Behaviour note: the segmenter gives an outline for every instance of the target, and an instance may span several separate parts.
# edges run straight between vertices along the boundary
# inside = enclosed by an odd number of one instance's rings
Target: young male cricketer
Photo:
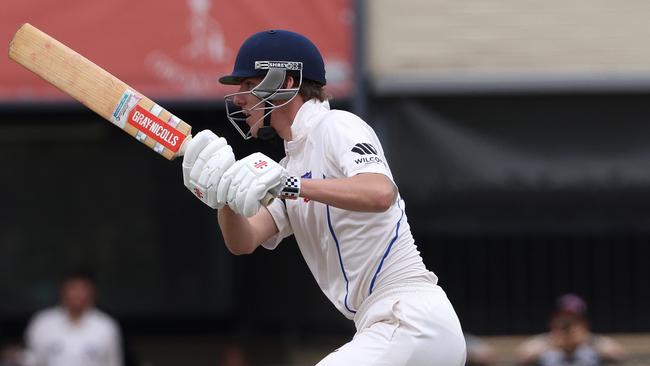
[[[352,340],[324,358],[318,366],[409,365],[462,366],[465,361],[465,343],[459,320],[445,293],[437,284],[437,277],[425,267],[414,242],[406,216],[404,201],[399,195],[381,145],[372,128],[354,114],[330,109],[323,87],[326,83],[323,58],[315,45],[301,34],[283,30],[270,30],[254,34],[243,43],[238,53],[232,74],[219,78],[220,83],[239,86],[239,92],[225,96],[228,118],[244,138],[267,138],[276,133],[284,140],[286,156],[279,164],[259,152],[237,161],[225,139],[207,130],[198,133],[188,146],[183,162],[184,183],[201,201],[218,210],[218,222],[227,247],[234,254],[250,254],[259,246],[273,250],[283,238],[293,234],[305,260],[323,292],[344,316],[354,321],[357,331]],[[268,191],[278,198],[266,207],[259,202]]]

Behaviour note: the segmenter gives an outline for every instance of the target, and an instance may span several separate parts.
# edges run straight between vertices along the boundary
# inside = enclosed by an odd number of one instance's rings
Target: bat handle
[[[275,198],[271,193],[267,192],[260,202],[261,202],[262,205],[266,207],[272,203]]]
[[[178,151],[175,155],[174,158],[184,156],[187,147],[192,139],[192,135],[190,134],[188,134],[185,139],[182,143]]]

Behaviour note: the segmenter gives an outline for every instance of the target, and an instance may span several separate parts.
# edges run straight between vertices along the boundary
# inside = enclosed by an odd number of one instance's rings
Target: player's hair
[[[322,102],[328,100],[331,96],[326,92],[321,84],[312,80],[304,79],[298,93],[305,102],[312,99],[316,99]]]
[[[316,99],[323,102],[331,98],[331,95],[324,90],[324,86],[320,83],[312,80],[307,79],[303,79],[299,89],[298,93],[305,102],[312,99]],[[291,76],[295,82],[301,76],[291,73],[287,76]],[[283,89],[288,87],[288,77],[283,85]]]
[[[581,325],[585,327],[589,327],[588,321],[583,315],[573,312],[569,311],[559,310],[554,313],[551,318],[549,324],[549,328],[557,330],[561,330],[565,331],[572,327],[577,325]]]
[[[94,285],[96,281],[95,280],[95,276],[92,270],[88,268],[84,267],[77,267],[69,270],[63,275],[63,282],[66,282],[70,280],[79,279],[83,280],[89,283]]]

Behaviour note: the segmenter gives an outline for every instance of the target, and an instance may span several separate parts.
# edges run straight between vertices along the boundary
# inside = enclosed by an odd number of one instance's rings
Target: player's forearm
[[[305,198],[323,203],[339,208],[353,211],[368,212],[382,212],[387,210],[395,201],[397,193],[397,189],[389,178],[381,174],[365,173],[348,178],[338,179],[303,179],[301,182],[301,196]]]
[[[258,245],[256,241],[252,226],[248,218],[235,213],[227,206],[218,211],[218,221],[226,246],[230,252],[236,255],[250,254],[255,250]]]

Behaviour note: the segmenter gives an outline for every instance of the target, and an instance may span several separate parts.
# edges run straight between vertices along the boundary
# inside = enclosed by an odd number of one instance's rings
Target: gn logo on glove
[[[262,169],[268,165],[269,164],[265,161],[263,160],[259,160],[254,163],[254,167],[257,169]]]
[[[193,191],[196,196],[200,199],[204,198],[203,197],[203,192],[197,188],[196,189],[195,187]]]
[[[374,146],[369,143],[357,143],[351,150],[351,151],[360,155],[375,155],[373,156],[366,156],[359,158],[354,159],[355,164],[366,164],[379,163],[383,163],[382,159],[377,156],[377,151]]]

